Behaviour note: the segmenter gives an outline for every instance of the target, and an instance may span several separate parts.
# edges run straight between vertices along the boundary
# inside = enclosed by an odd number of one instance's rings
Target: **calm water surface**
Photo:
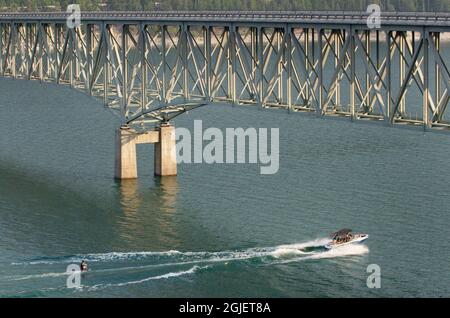
[[[258,165],[234,165],[180,164],[177,178],[153,178],[153,145],[138,146],[139,180],[119,183],[113,180],[115,118],[95,101],[80,93],[53,85],[0,79],[0,296],[79,297],[123,296],[127,297],[204,296],[370,297],[389,296],[450,296],[448,264],[450,257],[450,142],[449,135],[338,120],[324,119],[278,111],[226,106],[208,106],[177,118],[174,125],[192,129],[194,119],[203,119],[203,127],[280,127],[280,168],[278,174],[261,176]],[[329,252],[317,248],[299,249],[323,244],[328,233],[345,226],[371,235],[366,244]],[[82,276],[82,289],[66,289],[66,266],[82,259],[89,260],[91,271]],[[381,289],[369,289],[366,285],[368,264],[378,264],[381,269]]]

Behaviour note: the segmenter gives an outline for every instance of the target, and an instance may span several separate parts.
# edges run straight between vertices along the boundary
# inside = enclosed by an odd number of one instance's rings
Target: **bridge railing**
[[[358,23],[367,19],[370,13],[363,11],[253,11],[249,12],[235,11],[150,11],[146,12],[124,11],[100,11],[96,12],[82,12],[82,18],[89,19],[128,19],[133,20],[154,19],[159,20],[168,19],[191,20],[196,19],[200,20],[237,21],[259,21],[264,20],[271,21],[294,22],[300,20],[319,20],[323,22],[330,21],[334,23],[340,21],[343,23]],[[382,21],[389,22],[412,22],[417,21],[430,23],[437,22],[446,22],[450,23],[450,13],[442,12],[382,12],[381,17]],[[62,12],[25,12],[16,13],[4,12],[0,14],[0,19],[64,19],[68,17],[70,13]]]

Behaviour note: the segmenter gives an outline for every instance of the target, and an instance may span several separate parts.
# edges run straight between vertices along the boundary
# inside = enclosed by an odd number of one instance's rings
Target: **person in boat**
[[[88,270],[88,265],[86,261],[84,260],[83,259],[80,265],[80,270],[83,272],[87,272]]]
[[[342,230],[332,234],[334,235],[332,242],[332,243],[337,245],[342,244],[349,242],[354,238],[352,234],[349,231],[351,230]]]

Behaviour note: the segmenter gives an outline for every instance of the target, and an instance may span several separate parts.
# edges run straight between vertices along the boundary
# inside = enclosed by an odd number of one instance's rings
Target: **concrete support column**
[[[128,128],[122,127],[116,130],[115,151],[115,179],[133,179],[137,178],[136,146],[136,136],[133,130]]]
[[[154,174],[158,176],[172,176],[177,175],[176,148],[175,127],[171,125],[167,124],[162,124],[159,129],[159,142],[155,143],[154,170]]]
[[[137,179],[137,173],[136,145],[141,144],[154,143],[154,174],[158,176],[172,176],[177,175],[176,150],[175,127],[168,124],[164,124],[156,130],[152,130],[144,133],[139,133],[134,130],[127,127],[122,127],[116,130],[115,179]]]

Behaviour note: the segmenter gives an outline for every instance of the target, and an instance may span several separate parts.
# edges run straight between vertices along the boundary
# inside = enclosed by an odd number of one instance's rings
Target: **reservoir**
[[[450,297],[450,276],[448,271],[450,224],[450,140],[448,134],[390,127],[380,123],[351,122],[347,119],[330,119],[279,110],[260,110],[255,107],[220,105],[205,106],[175,119],[174,125],[192,130],[195,120],[202,120],[203,127],[279,128],[279,169],[276,174],[261,175],[257,164],[178,164],[178,177],[153,177],[153,145],[138,145],[138,180],[114,181],[114,133],[119,123],[100,103],[79,92],[51,84],[5,79],[0,79],[0,296],[41,297],[385,297]],[[347,227],[371,235],[365,243],[336,251],[325,251],[320,249],[331,232]],[[67,265],[80,263],[83,258],[89,262],[90,271],[81,276],[81,289],[66,288]],[[377,264],[381,270],[381,288],[367,288],[367,266]]]

